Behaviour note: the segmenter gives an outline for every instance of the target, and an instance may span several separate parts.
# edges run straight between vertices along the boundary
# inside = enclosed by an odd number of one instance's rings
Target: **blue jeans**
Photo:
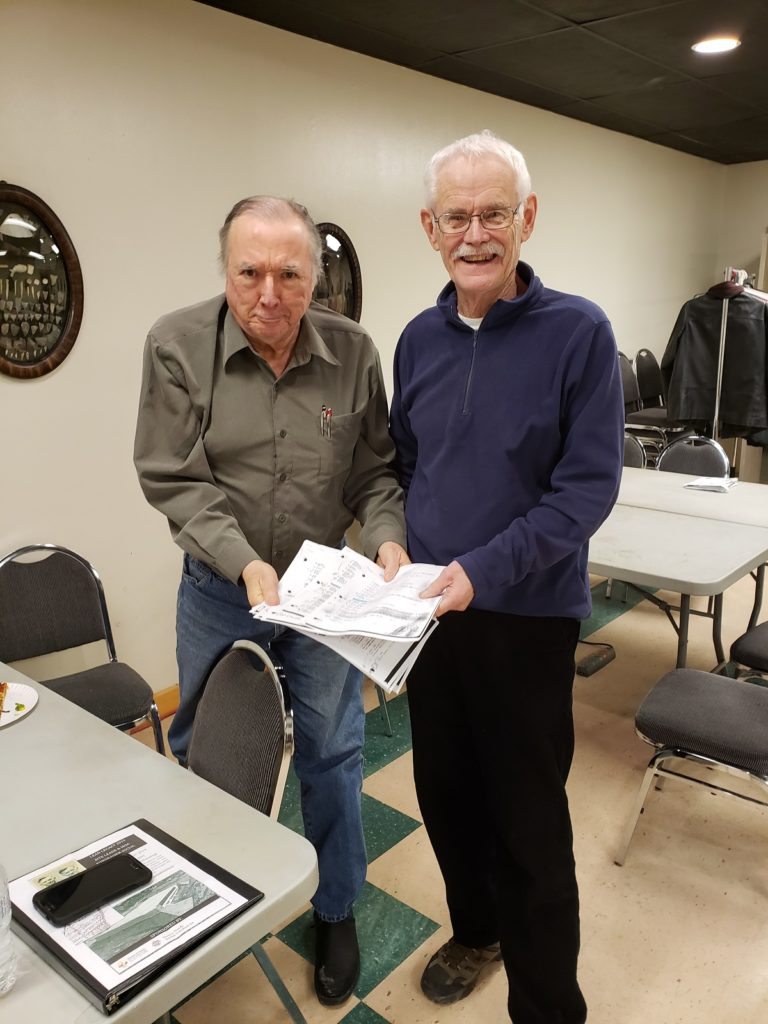
[[[221,578],[207,565],[185,554],[177,605],[177,654],[181,695],[179,708],[169,731],[170,748],[183,765],[185,760],[197,703],[210,670],[221,655],[238,639],[250,639],[265,648],[284,668],[294,716],[294,765],[300,784],[305,833],[316,849],[319,865],[319,885],[312,901],[317,915],[328,922],[347,918],[364,882],[367,861],[361,821],[362,754],[364,723],[360,673],[328,648],[285,627],[256,621],[251,617],[245,588]]]

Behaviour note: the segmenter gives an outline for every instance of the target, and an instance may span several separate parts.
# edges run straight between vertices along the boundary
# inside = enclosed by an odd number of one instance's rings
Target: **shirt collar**
[[[334,365],[340,365],[339,361],[326,344],[310,318],[313,303],[308,312],[302,319],[296,345],[287,369],[308,363],[311,357],[315,355]],[[224,364],[226,365],[235,354],[243,350],[256,354],[251,347],[245,335],[233,317],[231,310],[227,308],[223,327],[224,349]]]

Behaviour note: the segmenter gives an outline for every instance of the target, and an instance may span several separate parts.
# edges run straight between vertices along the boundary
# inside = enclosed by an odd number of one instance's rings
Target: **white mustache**
[[[504,247],[501,243],[494,241],[490,241],[477,246],[464,242],[455,249],[452,254],[452,260],[457,260],[467,256],[490,257],[496,255],[502,257],[506,254]]]

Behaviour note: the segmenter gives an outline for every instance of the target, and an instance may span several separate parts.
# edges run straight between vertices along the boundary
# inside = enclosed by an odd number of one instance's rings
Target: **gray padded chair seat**
[[[660,679],[642,703],[636,715],[636,727],[654,746],[686,750],[760,776],[768,776],[768,688],[694,669],[678,669],[668,673]]]
[[[148,717],[154,702],[152,690],[143,678],[129,666],[120,662],[110,662],[90,669],[47,680],[42,680],[38,683],[57,693],[111,725],[116,727]]]
[[[731,660],[747,666],[758,671],[768,673],[768,620],[749,630],[735,641],[731,647],[730,654]]]
[[[626,414],[626,423],[636,425],[642,425],[655,426],[663,429],[670,426],[667,409],[662,407],[651,407]]]

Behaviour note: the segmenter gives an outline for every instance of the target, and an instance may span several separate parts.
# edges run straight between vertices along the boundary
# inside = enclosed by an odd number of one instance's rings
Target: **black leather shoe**
[[[358,980],[360,971],[360,957],[354,917],[350,915],[341,922],[324,922],[315,913],[316,950],[314,980],[315,992],[320,1003],[327,1006],[334,1006],[342,1004],[350,997]]]

